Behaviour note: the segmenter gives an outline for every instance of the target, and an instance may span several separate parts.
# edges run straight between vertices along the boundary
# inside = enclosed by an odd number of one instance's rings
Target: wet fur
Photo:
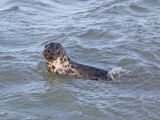
[[[111,80],[110,76],[109,78],[108,75],[108,71],[98,68],[81,64],[75,62],[70,59],[67,54],[64,48],[58,43],[52,43],[48,44],[43,53],[43,54],[46,59],[46,63],[48,67],[48,71],[59,74],[64,74],[72,76],[76,76],[76,77],[89,79],[94,80],[100,80],[98,79],[105,80]],[[46,51],[52,51],[52,53],[48,53],[48,55]],[[51,55],[54,54],[55,56]],[[56,58],[53,57],[57,56],[56,57]]]

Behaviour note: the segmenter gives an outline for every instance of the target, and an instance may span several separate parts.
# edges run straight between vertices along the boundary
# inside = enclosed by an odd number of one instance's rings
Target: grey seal
[[[48,68],[48,71],[51,72],[59,74],[63,74],[71,76],[74,76],[80,78],[84,78],[92,80],[105,80],[109,81],[112,80],[113,76],[112,78],[109,74],[109,71],[102,69],[86,65],[80,64],[72,60],[71,60],[63,46],[59,43],[53,42],[46,45],[45,44],[45,48],[43,52],[43,56],[44,56],[46,60],[46,64]]]

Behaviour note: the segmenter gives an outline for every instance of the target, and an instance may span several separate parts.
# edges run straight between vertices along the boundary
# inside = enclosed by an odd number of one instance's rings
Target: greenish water
[[[0,3],[0,119],[7,120],[112,120],[139,120],[158,120],[160,115],[160,28],[160,0],[111,0],[107,1],[103,0],[100,1],[96,0],[30,0],[2,0]],[[48,72],[45,65],[45,60],[42,55],[45,44],[51,42],[60,42],[66,49],[70,57],[74,60],[78,62],[109,70],[115,67],[120,66],[129,71],[121,75],[120,79],[111,82],[86,80],[73,78],[66,76],[55,75]]]

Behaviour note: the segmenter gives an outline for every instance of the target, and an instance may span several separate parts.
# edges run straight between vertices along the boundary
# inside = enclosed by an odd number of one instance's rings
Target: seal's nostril
[[[51,52],[48,50],[44,50],[44,54],[49,54]]]
[[[48,50],[45,52],[50,53],[50,51]]]

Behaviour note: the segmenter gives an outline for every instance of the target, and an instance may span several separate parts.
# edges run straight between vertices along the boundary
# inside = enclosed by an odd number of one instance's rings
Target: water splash
[[[115,67],[113,68],[112,69],[112,70],[108,72],[108,75],[107,73],[108,77],[109,77],[113,80],[116,78],[114,77],[118,75],[118,78],[120,78],[122,72],[126,72],[128,70],[121,68],[123,67]]]
[[[37,64],[33,64],[32,67],[34,70],[41,74],[43,73],[47,73],[48,71],[47,72],[47,67],[45,66],[45,62],[42,61]]]

